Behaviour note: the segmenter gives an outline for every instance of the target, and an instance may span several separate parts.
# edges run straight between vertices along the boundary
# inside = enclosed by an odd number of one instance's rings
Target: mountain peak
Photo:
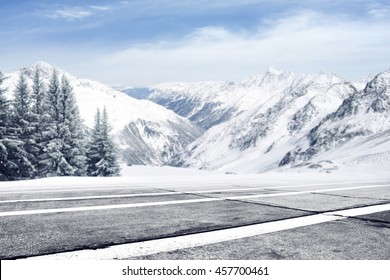
[[[55,69],[59,70],[59,68],[48,63],[43,61],[37,61],[37,62],[33,64],[29,67],[26,68],[30,69],[34,69],[34,70],[38,69],[42,72],[51,72]]]
[[[44,61],[39,61],[35,62],[35,63],[31,65],[31,67],[46,68],[55,68],[52,65]]]
[[[274,84],[288,78],[288,77],[292,75],[292,73],[288,71],[286,71],[280,70],[274,67],[270,67],[262,74],[260,74],[254,75],[243,81],[240,83],[249,87],[255,86],[257,87],[261,86]]]
[[[52,75],[55,70],[59,76],[63,76],[64,75],[69,78],[73,78],[73,76],[59,67],[55,65],[53,65],[43,61],[38,61],[33,64],[27,67],[20,69],[20,71],[24,73],[26,76],[31,78],[34,77],[36,71],[39,70],[41,76],[49,80]]]
[[[64,72],[62,71],[58,71],[60,70],[59,68],[48,63],[43,61],[39,61],[35,63],[28,67],[22,68],[21,71],[23,71],[24,74],[30,77],[34,77],[32,76],[34,75],[36,70],[39,70],[41,75],[42,76],[46,77],[50,77],[55,69],[56,70],[59,72]]]
[[[381,72],[377,75],[369,82],[367,84],[364,90],[366,93],[374,92],[386,94],[390,94],[390,70],[389,70]]]
[[[268,74],[269,74],[273,75],[278,76],[284,73],[285,72],[275,67],[272,66],[268,68],[265,73]]]

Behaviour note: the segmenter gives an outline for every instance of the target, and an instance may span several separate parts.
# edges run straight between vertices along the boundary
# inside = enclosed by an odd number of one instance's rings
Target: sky
[[[263,72],[270,67],[304,73],[333,72],[348,80],[354,81],[369,74],[375,74],[390,69],[390,4],[388,0],[369,1],[355,0],[344,1],[334,0],[223,0],[122,0],[100,1],[14,0],[0,2],[0,71],[9,72],[42,61],[58,66],[76,76],[100,81],[113,86],[146,86],[164,82],[189,82],[209,80],[238,81]]]

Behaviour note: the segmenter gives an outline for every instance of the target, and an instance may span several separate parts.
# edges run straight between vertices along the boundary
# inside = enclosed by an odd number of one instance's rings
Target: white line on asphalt
[[[104,187],[96,187],[82,188],[72,187],[64,189],[60,189],[56,188],[52,189],[40,189],[34,190],[30,189],[26,190],[9,191],[8,189],[4,189],[0,188],[0,195],[5,194],[15,194],[38,193],[73,192],[98,191],[121,190],[144,189],[157,189],[168,188],[172,187],[169,184],[162,186],[156,188],[155,183],[154,185],[132,186],[126,185],[120,186]],[[338,182],[328,183],[312,184],[286,185],[278,186],[256,187],[257,186],[238,189],[239,190],[263,189],[266,188],[287,188],[302,187],[317,186],[336,185],[357,184],[355,183],[364,184],[369,184],[380,183],[378,182],[369,181],[365,182]],[[226,183],[207,183],[207,186],[226,186]],[[196,184],[183,184],[178,188],[197,186]],[[203,192],[216,192],[220,190],[216,189],[214,190],[195,191],[200,193]],[[261,182],[261,184],[267,184],[267,182]],[[187,192],[186,190],[181,192]],[[195,192],[194,190],[190,192]],[[255,183],[258,185],[259,183]]]
[[[157,193],[145,193],[129,194],[111,195],[93,196],[73,197],[51,198],[34,199],[14,200],[8,200],[0,201],[0,204],[9,203],[30,202],[40,202],[59,201],[68,201],[79,200],[100,199],[122,198],[140,197],[147,196],[161,196],[172,195],[176,195],[183,194],[180,192],[159,192],[161,193],[155,192]]]
[[[271,189],[284,188],[288,188],[293,186],[276,186],[274,187],[249,188],[229,189],[225,189],[205,190],[199,191],[193,190],[195,191],[177,191],[163,192],[147,193],[125,194],[111,195],[91,196],[69,197],[42,198],[32,199],[5,200],[1,201],[0,200],[0,204],[8,203],[31,202],[37,202],[60,201],[84,200],[89,199],[99,199],[122,198],[140,197],[155,196],[167,196],[171,195],[192,194],[214,193],[223,192],[233,192],[255,190]],[[296,185],[293,187],[306,187],[309,185]]]
[[[318,190],[295,192],[280,193],[243,196],[213,198],[190,199],[186,200],[161,201],[157,202],[134,203],[128,204],[104,205],[90,206],[78,207],[64,208],[44,209],[28,210],[14,211],[0,212],[0,217],[10,216],[31,215],[38,214],[61,213],[70,212],[87,211],[102,210],[113,209],[130,208],[143,207],[154,206],[171,205],[184,204],[197,203],[219,201],[227,201],[243,199],[248,199],[266,197],[286,196],[293,195],[308,194],[312,193],[333,192],[348,190],[362,189],[367,188],[375,188],[387,186],[390,186],[388,183],[384,185],[362,186],[342,188],[327,189],[323,190]]]
[[[193,194],[214,193],[231,192],[260,190],[271,189],[289,188],[315,186],[326,186],[332,184],[319,184],[315,185],[311,184],[312,185],[294,185],[282,186],[260,187],[241,188],[231,189],[223,189],[205,190],[195,191],[197,190],[181,191],[175,191],[173,190],[169,192],[142,193],[130,194],[106,195],[96,196],[65,197],[46,198],[28,199],[6,200],[0,201],[0,204],[10,203],[31,202],[38,202],[61,201],[86,200],[89,199],[99,199],[122,198],[140,197],[155,196],[165,196],[185,194]],[[260,195],[259,197],[275,196],[277,194],[271,194],[269,195]],[[279,195],[286,195],[290,193],[282,193]],[[245,196],[240,197],[235,198],[248,198]],[[252,194],[250,197],[255,198]],[[299,192],[295,192],[296,194],[300,194]],[[314,190],[309,192],[315,192]]]
[[[352,217],[386,211],[390,211],[390,204],[370,206],[340,211],[333,211],[315,215],[288,219],[260,224],[245,226],[229,229],[218,230],[204,233],[199,233],[181,236],[154,240],[113,246],[107,248],[94,250],[82,250],[70,252],[54,254],[29,258],[32,259],[90,259],[124,259],[141,256],[201,246],[244,238],[291,229],[313,225],[339,220]]]
[[[227,192],[233,192],[251,190],[257,190],[266,189],[267,187],[256,188],[252,187],[252,188],[227,189],[204,190],[202,191],[185,191],[183,192],[177,191],[149,193],[124,194],[112,195],[90,196],[72,197],[63,197],[35,199],[28,199],[10,200],[6,200],[0,201],[0,203],[9,203],[30,202],[37,202],[60,201],[64,201],[81,200],[92,199],[127,198],[133,197],[160,196],[176,195],[185,194],[200,194],[204,193]],[[277,187],[268,187],[271,188],[283,188],[287,186],[279,186]],[[300,187],[299,185],[295,187]],[[306,186],[308,185],[303,185]]]
[[[61,208],[53,209],[46,209],[28,210],[16,211],[4,212],[0,212],[0,217],[9,216],[30,215],[39,214],[60,213],[71,212],[88,211],[103,210],[112,209],[131,208],[153,206],[171,205],[182,204],[186,204],[204,202],[218,201],[224,199],[218,198],[204,198],[200,199],[182,200],[169,201],[165,201],[145,203],[122,204],[112,205],[87,206],[83,207]]]
[[[74,187],[65,189],[47,189],[41,190],[43,189],[37,190],[30,190],[22,191],[24,190],[14,191],[2,191],[0,188],[0,194],[15,194],[36,193],[41,193],[70,192],[74,192],[95,191],[101,191],[118,190],[129,189],[127,190],[138,189],[155,189],[152,187],[142,186],[132,187],[125,186],[121,187],[100,187],[82,188],[78,188]]]
[[[372,188],[385,187],[390,186],[389,184],[384,184],[382,185],[361,186],[354,187],[336,188],[331,189],[313,190],[304,191],[290,192],[281,193],[269,194],[249,195],[243,196],[230,197],[230,199],[245,199],[260,198],[271,197],[284,196],[297,195],[315,193],[321,193],[337,191],[353,190],[360,189],[367,189]]]

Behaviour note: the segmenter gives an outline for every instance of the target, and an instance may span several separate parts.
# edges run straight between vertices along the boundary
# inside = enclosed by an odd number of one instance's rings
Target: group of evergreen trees
[[[32,88],[29,87],[26,77],[22,71],[16,86],[14,100],[10,101],[5,96],[5,90],[2,86],[4,79],[3,75],[0,71],[0,181],[26,179],[55,176],[114,176],[119,174],[115,147],[109,135],[108,117],[105,108],[102,115],[97,110],[95,125],[89,141],[87,139],[73,92],[68,79],[64,76],[60,79],[58,74],[54,71],[49,83],[47,91],[37,68],[34,76]]]

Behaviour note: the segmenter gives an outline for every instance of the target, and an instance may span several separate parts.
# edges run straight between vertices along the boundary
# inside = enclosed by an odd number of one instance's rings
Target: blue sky
[[[200,0],[196,1],[188,0],[177,1],[169,0],[55,1],[20,1],[0,1],[0,70],[6,73],[41,60],[58,66],[80,77],[98,80],[111,85],[140,86],[172,81],[225,80],[238,81],[253,74],[260,73],[272,66],[285,70],[309,73],[323,71],[334,72],[350,80],[357,79],[367,74],[379,72],[390,68],[390,5],[388,1],[284,0]]]

